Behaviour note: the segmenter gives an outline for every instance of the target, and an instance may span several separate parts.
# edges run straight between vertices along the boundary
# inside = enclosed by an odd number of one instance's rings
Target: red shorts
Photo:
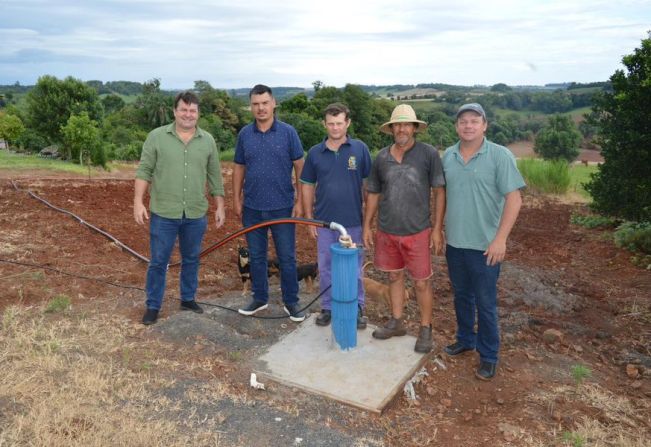
[[[412,235],[402,236],[389,234],[377,229],[375,237],[375,245],[374,264],[377,269],[388,272],[404,270],[406,268],[409,274],[413,280],[422,280],[430,278],[432,274],[431,251],[430,247],[431,233],[431,227]]]

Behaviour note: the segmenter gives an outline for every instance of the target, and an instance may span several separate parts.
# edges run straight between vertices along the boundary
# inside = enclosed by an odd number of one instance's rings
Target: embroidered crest
[[[348,169],[351,170],[356,170],[357,168],[356,157],[354,156],[350,156],[348,160]]]

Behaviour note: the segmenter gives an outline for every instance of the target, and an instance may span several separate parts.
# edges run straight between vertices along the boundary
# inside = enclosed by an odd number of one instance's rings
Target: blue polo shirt
[[[326,139],[309,150],[302,172],[300,182],[308,184],[316,185],[314,218],[321,220],[338,223],[346,227],[362,226],[362,196],[363,180],[369,175],[371,167],[371,159],[369,150],[366,144],[360,140],[347,137],[346,142],[341,145],[337,151],[329,150],[325,144]]]
[[[245,166],[244,185],[244,206],[258,211],[268,211],[294,207],[294,187],[292,183],[292,176],[293,162],[302,158],[304,154],[302,145],[296,130],[290,125],[274,118],[271,128],[265,132],[261,132],[254,122],[243,127],[238,134],[234,158],[234,162]]]
[[[442,159],[446,182],[446,207],[445,228],[447,243],[456,248],[485,251],[495,237],[502,215],[506,194],[526,186],[524,181],[517,168],[515,157],[507,148],[484,139],[481,149],[465,164],[460,152],[458,143],[446,149]]]

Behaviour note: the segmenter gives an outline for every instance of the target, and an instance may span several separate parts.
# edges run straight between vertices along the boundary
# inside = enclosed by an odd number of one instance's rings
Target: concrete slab
[[[318,327],[315,322],[316,315],[311,315],[297,329],[283,337],[258,358],[256,372],[259,381],[263,382],[268,379],[369,411],[380,413],[391,400],[403,389],[404,385],[420,368],[428,356],[414,352],[415,337],[409,336],[396,337],[386,340],[376,340],[370,335],[376,327],[370,324],[366,330],[358,331],[357,347],[347,351],[340,350],[334,339],[331,328]]]

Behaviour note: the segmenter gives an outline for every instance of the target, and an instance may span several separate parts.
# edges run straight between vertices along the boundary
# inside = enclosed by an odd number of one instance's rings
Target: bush
[[[548,124],[543,127],[537,135],[535,140],[534,151],[542,156],[545,160],[565,160],[569,162],[573,161],[579,154],[578,146],[581,140],[581,136],[571,118],[566,115],[555,115],[549,118]]]
[[[571,178],[568,165],[564,160],[544,161],[533,159],[522,159],[517,162],[520,171],[524,178],[528,188],[544,193],[563,194],[567,192],[571,182]]]
[[[23,150],[30,152],[36,153],[49,145],[48,140],[43,136],[37,132],[32,129],[28,128],[16,141],[16,145]]]
[[[114,154],[114,159],[128,161],[136,161],[140,159],[142,148],[143,142],[134,142],[124,145],[118,146]]]
[[[593,208],[600,212],[636,221],[651,221],[651,177],[648,170],[651,165],[651,147],[649,143],[651,136],[651,129],[648,118],[651,114],[651,31],[649,37],[631,54],[623,57],[624,70],[617,70],[610,78],[613,91],[603,93],[595,97],[591,124],[595,125],[599,131],[596,142],[601,146],[605,163],[601,165],[586,188],[594,199]]]
[[[651,222],[644,222],[640,223],[630,222],[626,222],[618,227],[614,235],[616,245],[634,252],[641,252],[647,254],[651,254]]]
[[[611,217],[604,216],[598,215],[581,215],[573,214],[570,220],[572,224],[579,225],[588,228],[592,229],[597,228],[612,228],[616,227],[619,221]]]

